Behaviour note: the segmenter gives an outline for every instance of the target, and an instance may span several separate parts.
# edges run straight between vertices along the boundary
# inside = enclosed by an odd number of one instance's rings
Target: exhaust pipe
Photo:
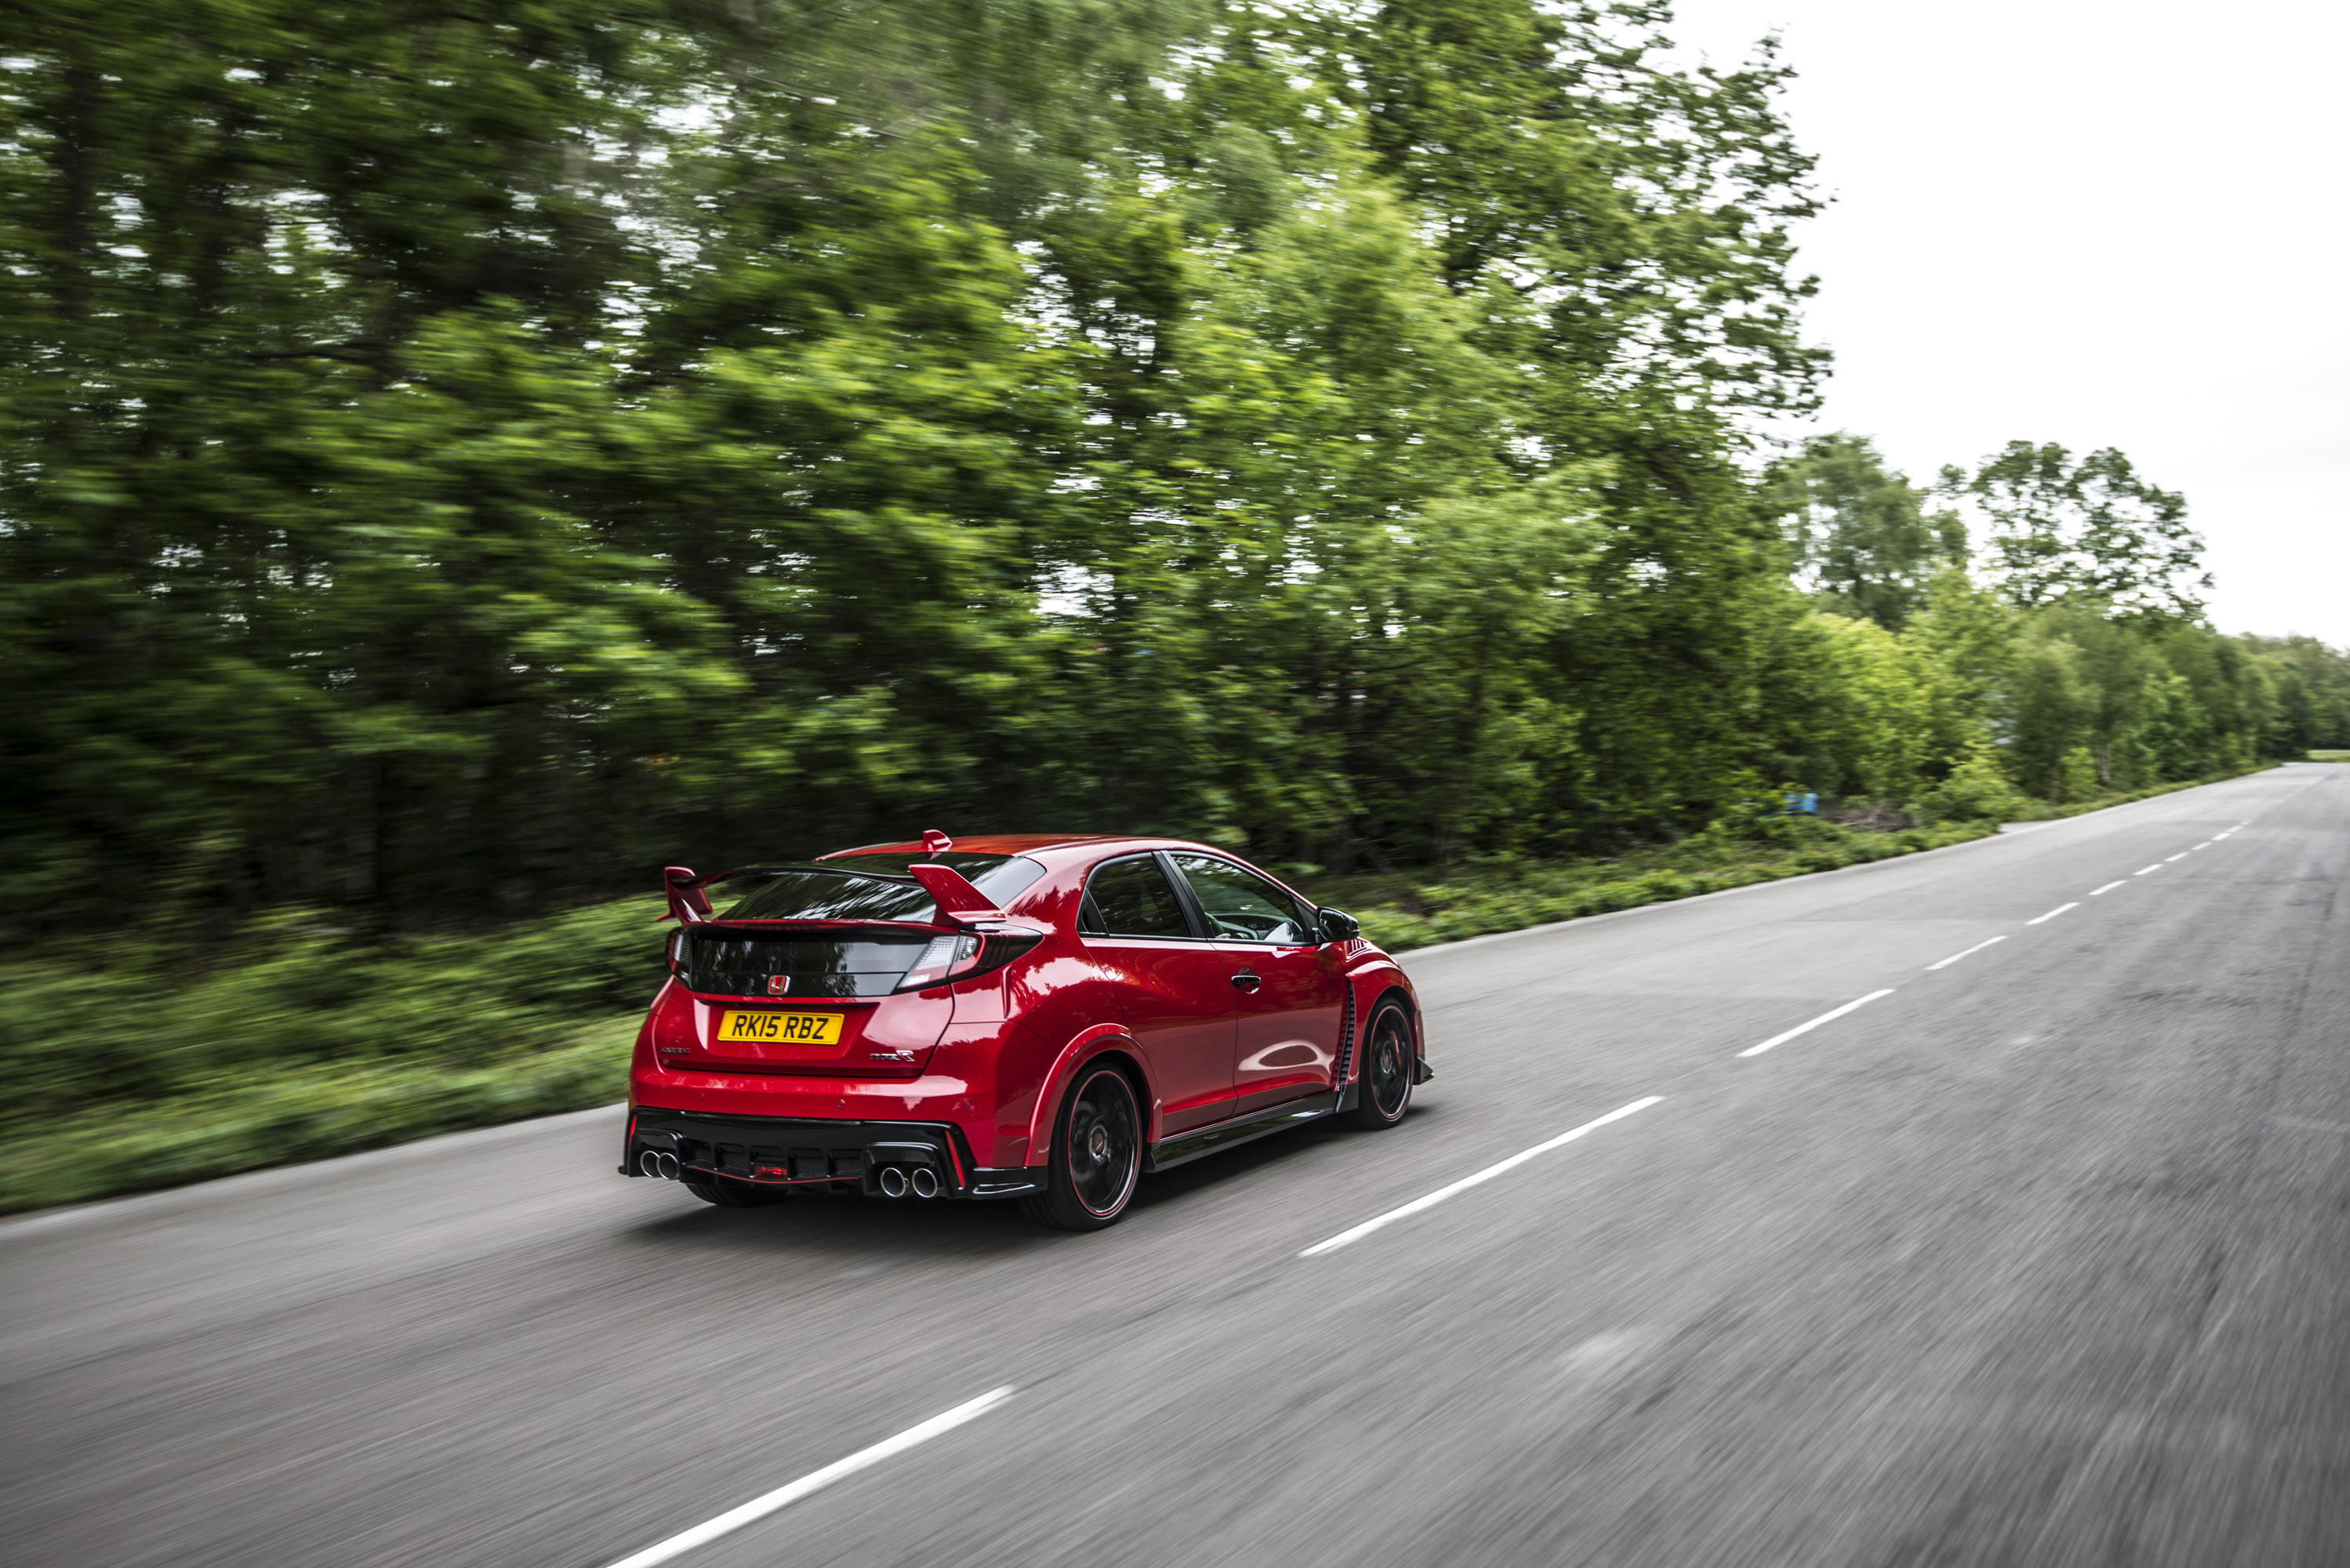
[[[680,1162],[674,1154],[648,1149],[640,1154],[638,1164],[639,1171],[646,1177],[671,1180],[679,1179],[681,1168]]]
[[[936,1176],[929,1168],[918,1168],[913,1172],[910,1179],[911,1188],[916,1196],[924,1199],[935,1198],[941,1189]]]
[[[896,1167],[887,1167],[879,1174],[879,1182],[884,1195],[892,1199],[902,1198],[909,1189],[909,1181],[904,1172]]]

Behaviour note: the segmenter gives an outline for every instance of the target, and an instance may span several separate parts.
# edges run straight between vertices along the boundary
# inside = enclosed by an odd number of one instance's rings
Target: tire
[[[1365,1033],[1357,1103],[1347,1116],[1347,1124],[1360,1130],[1381,1130],[1399,1124],[1409,1109],[1418,1060],[1416,1032],[1408,1008],[1399,998],[1391,996],[1382,1001],[1373,1011]]]
[[[717,1178],[707,1180],[687,1180],[683,1184],[695,1197],[707,1203],[719,1207],[743,1209],[766,1207],[783,1200],[787,1194],[782,1189],[757,1188],[748,1183],[723,1178]]]
[[[1098,1058],[1077,1072],[1055,1119],[1045,1192],[1022,1196],[1021,1206],[1031,1219],[1050,1228],[1074,1231],[1097,1231],[1116,1222],[1129,1203],[1140,1175],[1144,1123],[1132,1080],[1114,1064]]]

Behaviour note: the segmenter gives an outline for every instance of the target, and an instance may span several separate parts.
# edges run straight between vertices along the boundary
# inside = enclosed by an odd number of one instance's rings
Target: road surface
[[[619,1113],[589,1113],[0,1225],[0,1527],[16,1566],[108,1564],[1440,1564],[2344,1563],[2350,1550],[2350,769],[2298,765],[1931,854],[1414,954],[1439,1077],[1395,1132],[1299,1131],[1148,1181],[1127,1221],[1096,1237],[1042,1232],[1010,1206],[807,1199],[757,1212],[707,1210],[674,1186],[613,1176]],[[1367,1231],[1359,1227],[1534,1149],[1503,1171]]]

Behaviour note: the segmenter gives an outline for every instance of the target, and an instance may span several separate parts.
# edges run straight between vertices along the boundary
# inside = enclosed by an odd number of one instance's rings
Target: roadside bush
[[[1918,819],[1927,823],[2012,821],[2031,817],[2042,808],[2025,797],[2010,782],[1997,754],[1987,741],[1977,740],[1947,779],[1925,792],[1912,807]]]
[[[1847,829],[1810,817],[1771,817],[1766,810],[1692,836],[1678,846],[1626,858],[1566,866],[1493,867],[1479,879],[1453,872],[1445,883],[1410,888],[1402,899],[1370,902],[1355,910],[1367,937],[1395,952],[1473,937],[1627,909],[1952,845],[1995,831],[1988,824],[1967,822],[1887,834]],[[1795,842],[1762,847],[1733,836],[1749,829],[1783,835]],[[1330,902],[1346,903],[1347,888],[1335,884],[1315,889]],[[1652,867],[1635,877],[1622,874],[1634,864]]]
[[[636,1013],[660,979],[660,905],[640,896],[499,931],[370,943],[298,917],[271,919],[197,963],[175,948],[86,945],[0,969],[0,1057],[15,1090],[0,1112],[0,1209],[55,1203],[397,1142],[431,1133],[619,1099]]]

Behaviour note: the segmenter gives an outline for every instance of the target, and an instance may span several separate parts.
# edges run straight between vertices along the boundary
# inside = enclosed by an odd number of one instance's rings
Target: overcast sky
[[[2304,632],[2350,646],[2350,179],[2345,179],[2350,4],[2246,4],[2220,10],[2153,0],[1975,0],[1963,7],[1870,0],[1679,0],[1676,39],[1721,64],[1742,57],[1752,39],[1774,29],[1799,72],[1786,110],[1835,206],[1805,227],[1804,264],[1822,278],[1809,332],[1837,353],[1820,426],[1874,434],[1890,460],[1923,483],[1944,462],[1972,464],[2012,439],[2121,449],[2158,484],[2185,493],[2217,580],[2212,618],[2223,631]]]

